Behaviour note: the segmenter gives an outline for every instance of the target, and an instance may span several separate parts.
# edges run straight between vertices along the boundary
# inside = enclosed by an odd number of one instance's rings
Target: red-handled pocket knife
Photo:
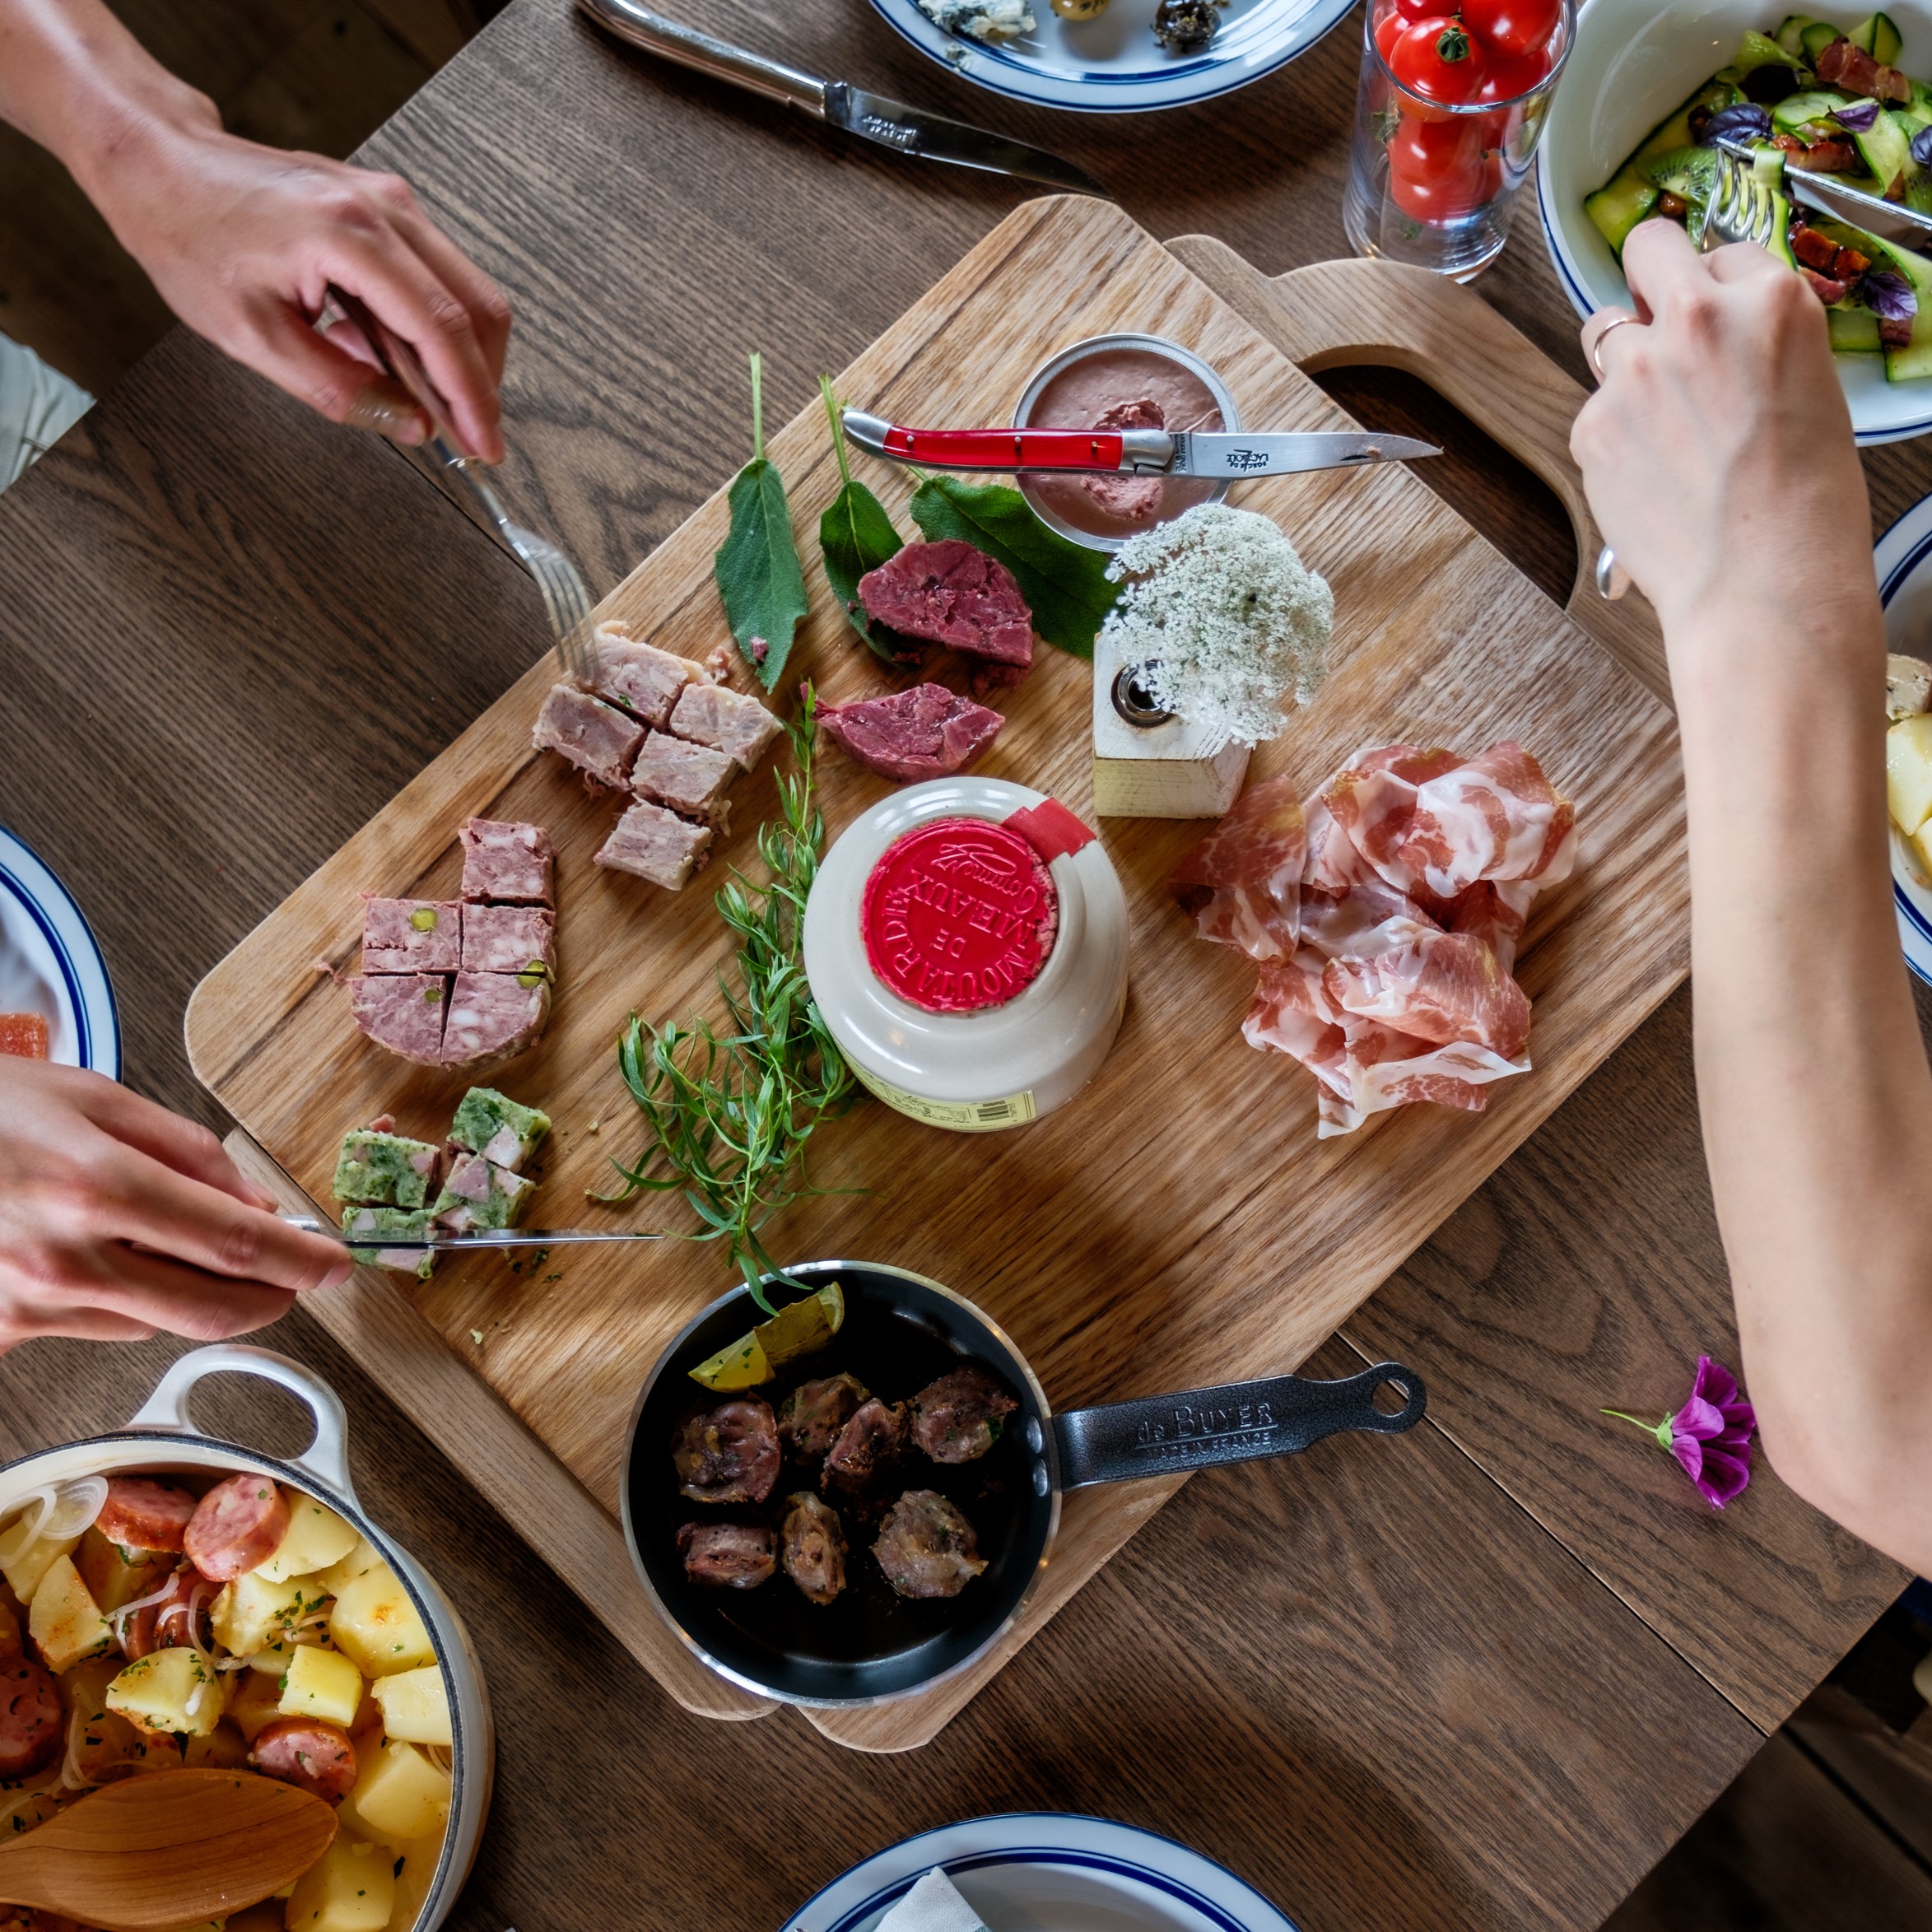
[[[1367,431],[1256,434],[1136,429],[1120,431],[1052,429],[910,429],[855,409],[843,412],[844,432],[854,445],[876,455],[929,468],[969,471],[1120,472],[1229,480],[1424,458],[1441,454],[1440,448],[1408,437]]]

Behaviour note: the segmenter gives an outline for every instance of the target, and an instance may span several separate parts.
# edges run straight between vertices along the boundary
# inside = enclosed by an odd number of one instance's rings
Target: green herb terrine
[[[423,1207],[408,1210],[385,1205],[363,1205],[345,1208],[342,1222],[344,1234],[353,1236],[422,1238],[432,1231],[431,1212]],[[433,1272],[436,1255],[432,1250],[386,1249],[377,1246],[352,1246],[349,1252],[358,1263],[410,1273],[426,1281]]]
[[[426,1206],[438,1162],[439,1151],[435,1146],[375,1128],[351,1131],[344,1138],[333,1176],[333,1194],[338,1201],[393,1206],[403,1209],[419,1209]]]
[[[482,1157],[493,1166],[517,1172],[550,1130],[552,1122],[542,1111],[517,1103],[496,1090],[473,1087],[466,1093],[455,1112],[449,1136],[454,1145]]]
[[[480,1155],[472,1154],[456,1161],[431,1210],[433,1219],[452,1232],[503,1230],[519,1222],[536,1184],[526,1177],[492,1164]]]

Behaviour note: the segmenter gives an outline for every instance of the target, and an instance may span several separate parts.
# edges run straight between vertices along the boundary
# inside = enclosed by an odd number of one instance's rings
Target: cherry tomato
[[[1508,101],[1529,93],[1547,77],[1552,63],[1547,51],[1540,49],[1520,56],[1491,55],[1487,63],[1483,77],[1473,97],[1478,102]]]
[[[1476,149],[1477,161],[1472,169],[1441,179],[1423,179],[1391,170],[1389,188],[1390,198],[1403,212],[1419,221],[1450,221],[1466,216],[1494,198],[1500,189],[1501,175],[1498,157]]]
[[[1385,63],[1391,60],[1396,43],[1410,24],[1394,7],[1390,7],[1376,22],[1374,30],[1375,44]]]
[[[1441,183],[1464,178],[1473,179],[1479,170],[1483,147],[1477,116],[1433,120],[1404,112],[1386,147],[1391,175],[1417,182]]]
[[[1410,25],[1396,41],[1388,63],[1394,78],[1414,96],[1446,106],[1459,106],[1472,102],[1485,74],[1485,56],[1458,19],[1438,14]]]
[[[1492,54],[1519,57],[1544,49],[1554,33],[1559,16],[1559,0],[1463,0],[1460,14],[1471,35]]]

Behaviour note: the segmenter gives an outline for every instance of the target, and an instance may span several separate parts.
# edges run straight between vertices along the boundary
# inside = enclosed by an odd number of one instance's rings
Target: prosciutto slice
[[[1529,1069],[1529,1001],[1511,973],[1532,901],[1543,887],[1568,876],[1576,859],[1576,813],[1521,746],[1505,742],[1466,761],[1454,752],[1400,745],[1364,750],[1302,806],[1280,778],[1252,787],[1213,833],[1184,859],[1170,883],[1203,936],[1241,951],[1260,964],[1255,997],[1241,1029],[1250,1045],[1296,1058],[1317,1080],[1320,1138],[1349,1133],[1377,1113],[1418,1101],[1480,1112],[1493,1082]]]

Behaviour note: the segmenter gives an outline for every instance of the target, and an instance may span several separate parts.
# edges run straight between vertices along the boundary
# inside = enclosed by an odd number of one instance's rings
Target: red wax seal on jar
[[[966,1013],[1004,1004],[1034,981],[1052,952],[1058,924],[1058,895],[1047,864],[1025,837],[997,822],[964,817],[938,820],[901,836],[878,858],[867,881],[860,915],[863,936],[871,970],[891,991],[929,1013]]]

